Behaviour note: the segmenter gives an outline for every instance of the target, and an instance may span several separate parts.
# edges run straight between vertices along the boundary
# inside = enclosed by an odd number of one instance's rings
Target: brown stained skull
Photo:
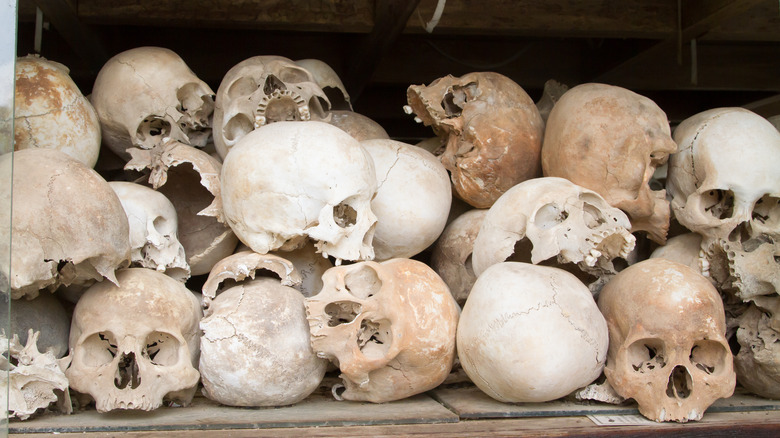
[[[446,140],[446,148],[438,154],[446,169],[450,172],[454,190],[457,196],[476,208],[488,208],[504,192],[518,183],[541,175],[540,155],[544,123],[535,104],[523,89],[512,80],[500,74],[491,72],[468,73],[458,78],[449,75],[435,80],[429,86],[413,85],[408,88],[407,95],[409,106],[404,109],[409,113],[414,112],[418,120],[433,129],[437,136]]]
[[[607,320],[610,340],[606,366],[604,372],[610,384],[621,397],[635,399],[643,416],[653,420],[683,422],[699,420],[707,408],[717,399],[732,396],[736,381],[732,355],[725,337],[726,325],[723,304],[717,290],[705,277],[687,266],[661,258],[652,258],[630,266],[616,275],[601,291],[597,304]]]
[[[433,270],[421,262],[409,259],[393,259],[382,263],[364,262],[329,269],[323,276],[323,289],[319,294],[306,299],[306,308],[312,336],[312,346],[319,356],[333,361],[340,368],[343,384],[333,387],[334,396],[340,399],[366,401],[379,403],[401,399],[432,389],[442,383],[451,370],[455,356],[455,332],[458,320],[459,310],[445,283]]]
[[[551,111],[548,117],[541,159],[544,175],[564,178],[598,193],[611,205],[621,209],[629,216],[632,232],[645,231],[653,241],[664,244],[669,227],[670,209],[663,190],[653,191],[648,184],[656,168],[666,162],[670,154],[676,151],[676,144],[672,139],[666,114],[650,99],[623,88],[604,84],[590,83],[576,86],[563,94]]]

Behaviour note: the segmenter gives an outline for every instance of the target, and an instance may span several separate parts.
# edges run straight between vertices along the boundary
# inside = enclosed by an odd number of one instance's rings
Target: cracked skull
[[[518,262],[503,262],[491,266],[477,279],[463,308],[457,331],[457,348],[461,366],[477,387],[494,399],[504,402],[542,402],[557,399],[591,383],[600,375],[606,358],[608,341],[607,326],[589,290],[572,274],[557,268]]]
[[[104,143],[115,153],[126,160],[130,158],[126,150],[132,147],[150,149],[169,139],[199,147],[205,146],[211,137],[212,113],[214,109],[214,94],[207,84],[198,78],[178,55],[169,49],[157,47],[139,47],[119,53],[107,61],[96,77],[91,96],[91,100],[100,120]]]
[[[600,292],[598,304],[607,321],[609,329],[609,351],[604,372],[610,384],[621,397],[634,399],[638,403],[641,414],[652,420],[682,422],[699,420],[707,408],[717,399],[732,396],[736,381],[732,356],[725,335],[726,329],[724,307],[717,290],[705,277],[687,266],[661,258],[652,258],[630,266],[616,275]]]
[[[666,163],[668,156],[676,150],[666,115],[652,100],[624,88],[602,84],[591,83],[576,86],[564,93],[549,114],[542,149],[542,165],[545,176],[562,177],[598,193],[611,205],[624,211],[630,219],[632,232],[645,231],[653,241],[664,244],[669,227],[670,209],[663,190],[652,191],[649,182],[657,167]]]
[[[703,236],[702,243],[704,273],[712,278],[721,289],[736,294],[742,301],[761,295],[771,295],[780,292],[780,167],[780,133],[763,117],[742,108],[716,108],[695,115],[685,120],[675,129],[674,138],[679,144],[679,152],[670,157],[667,183],[675,216],[682,225]]]
[[[455,194],[469,204],[477,208],[489,208],[502,193],[516,184],[541,175],[540,154],[544,124],[537,108],[524,89],[510,79],[500,74],[491,72],[468,73],[460,78],[448,76],[437,79],[429,85],[411,85],[406,93],[409,105],[404,109],[409,113],[414,112],[418,121],[432,127],[437,136],[447,143],[444,150],[437,153],[444,166],[450,173]]]
[[[66,373],[72,388],[81,393],[88,394],[95,400],[98,413],[118,409],[152,410],[158,408],[166,399],[186,406],[192,398],[199,382],[198,364],[201,309],[199,299],[181,283],[159,272],[145,268],[129,268],[117,272],[120,287],[104,281],[89,288],[78,302],[74,310],[70,339],[72,362]]]
[[[312,337],[312,346],[319,356],[330,360],[340,368],[343,385],[333,386],[334,396],[339,399],[367,401],[378,403],[402,399],[434,388],[443,382],[451,370],[455,356],[455,334],[458,318],[458,307],[442,279],[424,263],[409,259],[395,259],[383,262],[363,262],[331,268],[323,274],[323,290],[305,302]]]
[[[312,74],[306,69],[287,58],[280,56],[256,56],[247,59],[232,67],[224,76],[217,93],[214,117],[214,142],[218,153],[223,159],[238,141],[250,132],[264,125],[282,121],[304,121],[325,119],[330,108],[330,102]]]
[[[360,143],[340,129],[323,122],[309,121],[305,122],[277,122],[253,131],[240,140],[225,159],[221,175],[223,208],[226,220],[240,240],[256,252],[264,254],[277,249],[292,250],[306,243],[307,236],[316,241],[317,250],[324,255],[346,260],[365,260],[374,258],[372,243],[376,218],[370,207],[371,200],[376,192],[377,184],[372,158]]]

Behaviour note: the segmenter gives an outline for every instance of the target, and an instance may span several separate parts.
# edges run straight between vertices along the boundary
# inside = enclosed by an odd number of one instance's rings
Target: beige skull
[[[734,363],[739,383],[749,391],[764,397],[775,399],[780,399],[780,341],[780,297],[775,296],[758,296],[753,299],[736,319],[738,327],[736,337],[739,344],[739,349],[734,358]]]
[[[468,73],[460,78],[448,76],[436,80],[427,86],[411,85],[407,91],[408,113],[414,112],[421,122],[432,127],[437,136],[446,140],[446,148],[440,155],[441,161],[450,173],[455,194],[475,208],[488,208],[504,192],[518,183],[537,176],[541,173],[540,162],[540,153],[544,124],[537,108],[524,89],[510,79],[500,74],[491,72]]]
[[[707,408],[717,399],[732,396],[736,381],[732,355],[725,337],[726,327],[723,303],[714,286],[700,274],[687,266],[661,258],[653,258],[633,265],[618,273],[600,292],[598,304],[608,323],[610,340],[607,361],[604,372],[610,384],[621,397],[635,399],[643,416],[653,420],[682,422],[699,420]]]
[[[590,83],[576,86],[563,94],[551,111],[547,123],[542,151],[542,165],[545,176],[562,177],[600,194],[611,205],[625,211],[631,222],[631,232],[646,231],[652,240],[661,244],[665,242],[670,220],[669,204],[663,190],[652,191],[649,182],[657,166],[663,165],[676,149],[665,113],[651,100],[624,88],[602,84]]]
[[[315,81],[327,97],[330,103],[331,110],[346,111],[352,111],[351,99],[343,83],[336,72],[328,64],[321,60],[309,58],[295,61],[296,64],[305,69],[311,73]]]
[[[395,259],[381,263],[363,262],[329,269],[323,276],[324,289],[318,294],[305,300],[312,338],[312,346],[319,356],[333,361],[340,368],[343,384],[333,387],[334,397],[350,400],[358,400],[379,403],[401,399],[432,389],[442,383],[451,370],[455,356],[455,334],[458,318],[458,308],[446,285],[434,271],[421,262],[409,259]]]

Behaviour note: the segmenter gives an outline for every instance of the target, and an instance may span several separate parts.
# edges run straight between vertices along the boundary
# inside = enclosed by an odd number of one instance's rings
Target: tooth
[[[412,107],[409,105],[404,105],[403,108],[403,110],[406,114],[411,115],[413,112]]]
[[[419,117],[415,117],[414,119],[416,123],[422,123],[422,121]]]

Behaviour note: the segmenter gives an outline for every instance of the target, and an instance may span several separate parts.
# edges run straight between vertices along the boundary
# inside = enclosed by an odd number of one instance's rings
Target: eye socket
[[[733,192],[729,190],[714,189],[702,193],[701,200],[704,211],[713,217],[720,220],[725,220],[731,218],[734,213],[734,196]]]
[[[240,97],[249,95],[253,93],[257,90],[258,86],[254,79],[250,77],[241,77],[231,84],[226,93],[229,100],[233,100]]]
[[[329,303],[326,305],[324,311],[329,317],[328,324],[329,327],[335,327],[339,325],[346,324],[353,322],[357,316],[361,313],[362,307],[359,303],[348,301],[338,301]]]
[[[163,366],[170,366],[174,365],[178,362],[181,343],[172,335],[164,332],[154,331],[148,335],[145,341],[145,345],[142,352],[143,357],[147,359],[156,365]]]
[[[310,77],[308,72],[304,69],[292,68],[283,68],[278,73],[278,78],[282,81],[286,83],[292,83],[311,82],[312,78]]]
[[[361,322],[361,326],[358,335],[358,346],[364,356],[370,359],[377,359],[386,356],[390,348],[392,341],[392,333],[390,321],[386,320],[374,321],[370,321],[365,319]]]
[[[342,202],[333,208],[333,217],[334,221],[339,227],[344,228],[355,225],[357,222],[357,211],[353,207],[346,203]]]
[[[710,340],[700,340],[695,342],[690,354],[689,358],[693,369],[709,374],[718,374],[725,369],[725,362],[728,356],[728,352],[725,346],[718,342]]]
[[[360,299],[366,299],[373,296],[381,290],[382,284],[375,270],[368,266],[362,266],[348,273],[345,277],[345,286],[348,292]]]
[[[780,227],[780,198],[767,195],[765,195],[759,199],[754,206],[752,214],[752,219],[773,229]]]
[[[563,222],[568,218],[569,214],[566,210],[562,210],[558,204],[550,203],[539,208],[534,215],[534,224],[541,229],[547,229],[552,228]]]
[[[98,367],[112,362],[117,353],[117,343],[115,337],[111,332],[106,331],[92,334],[84,340],[79,349],[81,358],[85,365],[92,367]]]
[[[666,366],[664,343],[661,339],[652,338],[638,340],[632,343],[627,349],[627,359],[635,372],[642,373],[649,373]]]
[[[594,229],[606,223],[607,221],[601,211],[596,207],[588,203],[583,203],[583,218],[587,227],[591,229]]]

